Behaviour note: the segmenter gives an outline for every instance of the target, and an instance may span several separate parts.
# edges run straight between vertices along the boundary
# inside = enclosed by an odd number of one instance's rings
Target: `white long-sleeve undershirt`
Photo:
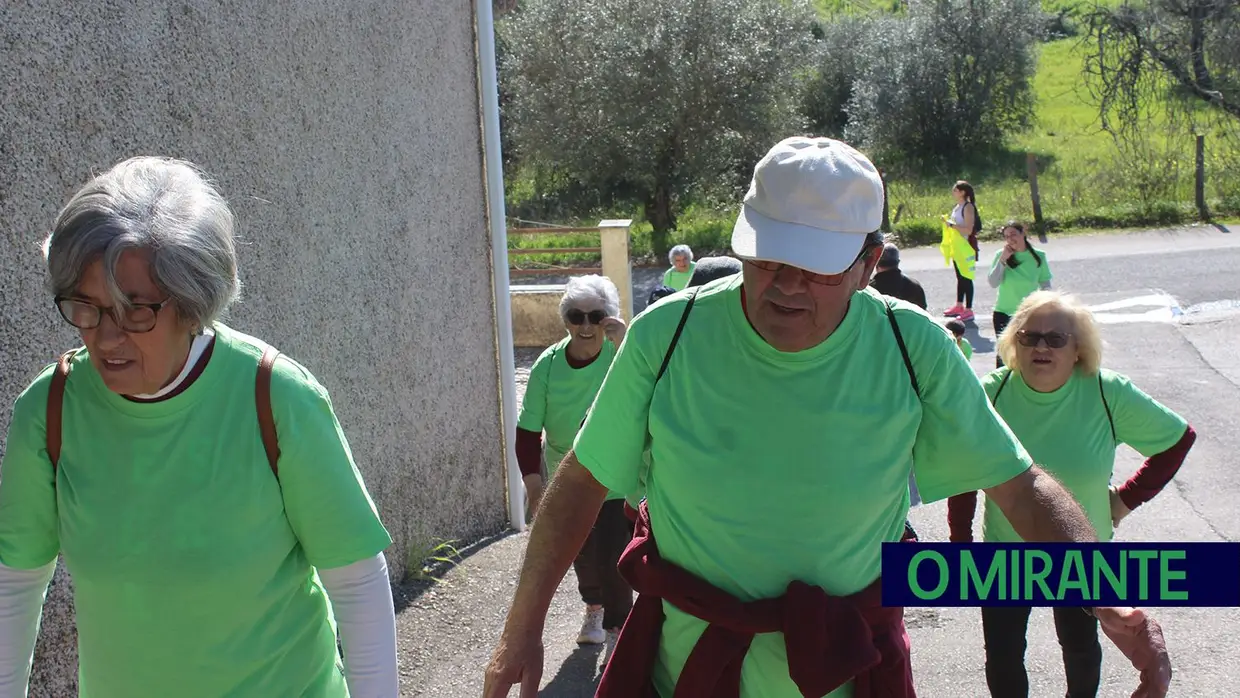
[[[32,660],[37,638],[41,613],[47,589],[55,570],[55,561],[40,568],[28,570],[11,568],[0,564],[0,698],[26,698]]]
[[[345,672],[351,698],[397,698],[399,694],[394,606],[385,557],[382,553],[344,567],[318,570],[319,574],[333,607],[343,652]]]

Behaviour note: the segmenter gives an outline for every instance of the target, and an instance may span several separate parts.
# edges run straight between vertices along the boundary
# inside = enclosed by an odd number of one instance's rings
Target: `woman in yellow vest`
[[[940,247],[946,262],[953,266],[957,280],[957,304],[945,311],[944,316],[957,318],[965,322],[973,320],[974,280],[976,265],[980,252],[977,237],[982,225],[977,209],[973,188],[967,181],[961,180],[953,186],[952,195],[957,203],[950,214],[944,216],[943,238]]]

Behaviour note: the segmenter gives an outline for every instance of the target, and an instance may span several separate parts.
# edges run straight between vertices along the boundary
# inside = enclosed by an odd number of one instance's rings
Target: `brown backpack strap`
[[[62,437],[62,410],[64,394],[68,377],[72,366],[71,362],[77,351],[76,349],[67,352],[60,357],[52,377],[47,401],[46,430],[47,451],[55,474],[60,456]]]
[[[274,475],[278,478],[278,461],[280,454],[278,439],[272,408],[271,395],[271,383],[274,366],[280,352],[273,347],[268,346],[259,362],[256,383],[256,400],[261,436],[270,467]]]

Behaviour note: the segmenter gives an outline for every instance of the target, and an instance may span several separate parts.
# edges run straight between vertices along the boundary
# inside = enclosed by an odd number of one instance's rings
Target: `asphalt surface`
[[[1048,252],[1056,287],[1079,295],[1096,310],[1104,325],[1104,365],[1128,375],[1138,386],[1187,418],[1199,433],[1198,441],[1179,475],[1158,498],[1136,510],[1118,529],[1117,539],[1169,541],[1240,541],[1240,470],[1235,453],[1240,452],[1240,353],[1236,348],[1240,331],[1240,231],[1229,233],[1206,226],[1173,231],[1057,238],[1038,246]],[[408,608],[400,613],[402,696],[481,697],[482,673],[498,635],[513,592],[527,535],[505,534],[473,547],[465,561],[425,594],[411,588]],[[1240,609],[1154,609],[1165,630],[1175,670],[1171,696],[1240,696],[1240,645],[1234,641],[1240,622]],[[980,618],[977,609],[907,609],[906,620],[913,643],[914,673],[920,697],[985,696]],[[545,670],[541,695],[565,698],[594,695],[601,649],[577,647],[574,642],[582,610],[571,571],[559,590],[547,623]],[[1064,696],[1062,664],[1048,609],[1036,609],[1030,623],[1027,658],[1032,696]],[[902,267],[925,286],[933,311],[940,312],[954,302],[955,278],[935,249],[905,250]],[[995,293],[981,281],[976,300],[977,321],[969,335],[975,347],[974,367],[980,374],[995,366],[989,316]],[[1136,684],[1136,674],[1104,638],[1103,698],[1129,696]],[[909,515],[924,540],[947,540],[945,503],[917,506]],[[1117,473],[1126,477],[1140,465],[1140,456],[1124,446],[1117,457]],[[653,274],[642,271],[635,281],[635,297],[644,299]],[[982,256],[988,261],[997,246],[985,245]]]

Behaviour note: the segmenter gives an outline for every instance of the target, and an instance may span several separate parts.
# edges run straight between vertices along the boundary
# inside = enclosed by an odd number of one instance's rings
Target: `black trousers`
[[[986,607],[981,609],[986,658],[985,671],[990,694],[994,698],[1027,698],[1029,694],[1029,683],[1024,661],[1027,629],[1031,609],[1027,607]],[[1094,698],[1099,690],[1102,655],[1098,634],[1097,620],[1079,607],[1058,607],[1053,609],[1055,626],[1062,652],[1067,684],[1066,698]]]
[[[973,305],[974,297],[974,281],[962,275],[957,264],[953,260],[953,268],[955,272],[957,280],[957,303],[963,303],[966,308],[971,309]]]
[[[1002,333],[1010,323],[1011,319],[1010,315],[995,311],[992,315],[992,322],[994,329],[996,344],[998,339]],[[996,350],[996,368],[1002,368],[1004,364],[1001,357]]]
[[[634,524],[624,513],[624,500],[611,500],[603,504],[592,530],[574,562],[574,569],[577,576],[579,589],[583,602],[590,605],[602,605],[604,610],[603,628],[608,630],[620,628],[624,623],[633,605],[633,591],[617,569],[619,558],[634,536]]]

